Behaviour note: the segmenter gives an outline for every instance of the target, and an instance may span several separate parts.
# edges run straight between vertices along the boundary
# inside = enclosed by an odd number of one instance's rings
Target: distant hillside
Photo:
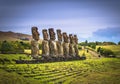
[[[20,40],[24,40],[28,41],[32,39],[32,36],[27,34],[17,33],[10,31],[6,32],[0,31],[0,41],[5,41],[3,40],[12,41]]]

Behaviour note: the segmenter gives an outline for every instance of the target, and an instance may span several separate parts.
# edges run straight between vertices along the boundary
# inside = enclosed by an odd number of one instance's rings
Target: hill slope
[[[23,40],[31,40],[32,36],[27,34],[17,33],[9,31],[7,32],[0,31],[0,41],[2,41],[6,40],[10,41]]]

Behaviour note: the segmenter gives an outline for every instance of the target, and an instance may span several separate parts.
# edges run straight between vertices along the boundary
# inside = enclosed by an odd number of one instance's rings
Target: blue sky
[[[27,34],[31,34],[31,27],[33,26],[37,26],[41,35],[40,37],[42,38],[42,29],[46,28],[47,29],[49,28],[60,29],[64,32],[67,32],[68,34],[72,33],[73,34],[77,34],[80,42],[83,41],[87,40],[90,41],[112,41],[116,42],[120,41],[120,0],[0,0],[0,30],[3,31],[11,31],[25,33]]]

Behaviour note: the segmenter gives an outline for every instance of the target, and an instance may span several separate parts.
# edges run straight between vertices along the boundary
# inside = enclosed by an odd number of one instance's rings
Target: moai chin
[[[74,45],[74,39],[72,34],[69,34],[69,38],[70,42],[69,47],[69,55],[71,56],[75,56],[75,52]]]
[[[62,37],[61,30],[59,29],[56,30],[57,32],[58,41],[56,42],[57,46],[57,52],[59,57],[63,57],[63,50],[62,41]]]
[[[66,32],[64,32],[63,35],[63,41],[64,39],[63,46],[63,52],[65,57],[68,57],[69,55],[69,48],[68,37]]]
[[[74,40],[75,44],[74,49],[75,47],[75,52],[76,56],[79,56],[78,44],[78,40],[77,35],[74,35]]]
[[[51,52],[49,52],[51,57],[57,57],[57,48],[55,40],[55,33],[53,28],[50,28],[49,31],[50,38],[49,43],[49,51]]]
[[[37,59],[39,55],[39,42],[38,44],[39,39],[39,35],[40,35],[38,31],[38,28],[36,27],[32,27],[31,32],[32,30],[32,36],[33,40],[31,42],[31,57],[32,55],[33,59]]]
[[[48,36],[47,29],[43,29],[42,32],[43,36],[42,47],[42,56],[47,57],[45,56],[49,56],[49,47]]]

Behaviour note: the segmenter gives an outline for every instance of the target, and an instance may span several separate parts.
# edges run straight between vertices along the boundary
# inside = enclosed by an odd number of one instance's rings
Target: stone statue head
[[[39,39],[39,35],[40,35],[38,31],[38,28],[36,27],[32,27],[31,31],[32,29],[32,35],[33,39],[38,41]]]
[[[62,36],[61,31],[62,30],[58,29],[57,30],[58,41],[62,41]]]
[[[43,38],[44,40],[48,40],[48,36],[47,29],[43,29],[42,31],[43,35]]]
[[[77,35],[74,35],[74,40],[76,44],[78,44],[78,40]]]
[[[49,30],[50,40],[55,40],[56,38],[55,37],[55,33],[53,28],[49,28]]]
[[[72,34],[69,34],[69,37],[70,43],[74,43],[74,39]]]
[[[68,37],[66,32],[64,32],[63,35],[64,42],[68,43]]]

